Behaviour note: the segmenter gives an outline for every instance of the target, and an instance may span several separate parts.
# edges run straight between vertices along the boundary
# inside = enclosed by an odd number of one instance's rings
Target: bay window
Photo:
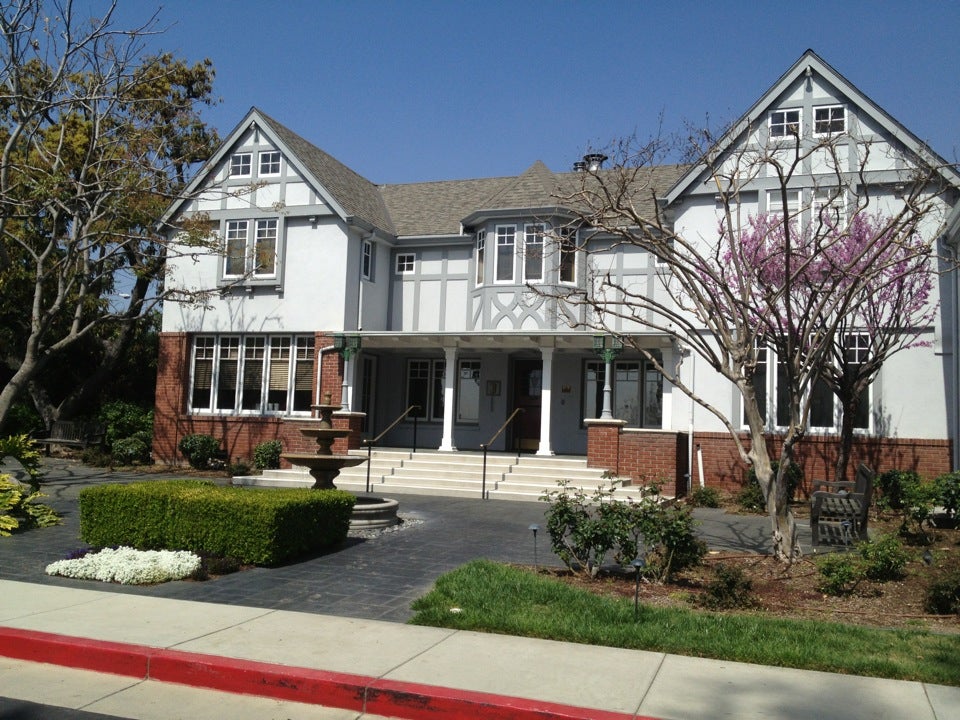
[[[529,224],[524,227],[524,282],[543,281],[544,237],[544,228],[542,224]]]
[[[515,245],[516,225],[511,225],[497,227],[496,269],[495,280],[499,282],[514,282],[514,265]]]
[[[248,274],[255,278],[275,277],[277,269],[278,222],[276,218],[254,220],[228,220],[225,225],[226,250],[223,269],[224,278],[241,277]]]

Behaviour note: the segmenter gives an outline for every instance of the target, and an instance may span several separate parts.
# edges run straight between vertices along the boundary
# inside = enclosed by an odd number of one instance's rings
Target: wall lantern
[[[361,345],[361,339],[360,335],[354,334],[349,335],[341,334],[334,334],[333,339],[334,349],[343,356],[346,361],[348,361],[359,352]]]

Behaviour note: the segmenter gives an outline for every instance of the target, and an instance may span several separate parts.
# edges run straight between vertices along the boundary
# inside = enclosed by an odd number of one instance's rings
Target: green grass
[[[529,571],[479,559],[439,578],[432,592],[414,602],[413,624],[514,635],[794,668],[954,685],[960,685],[960,637],[912,630],[887,630],[823,622],[782,620],[744,614],[728,614],[640,606],[636,620],[633,600],[601,597]]]

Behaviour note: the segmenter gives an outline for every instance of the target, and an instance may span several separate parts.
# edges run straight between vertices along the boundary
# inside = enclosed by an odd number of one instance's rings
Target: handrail
[[[373,439],[365,439],[360,442],[367,446],[368,454],[366,472],[366,493],[371,493],[370,482],[370,469],[372,453],[372,448],[389,432],[404,419],[414,410],[419,410],[421,406],[414,404],[405,409],[389,426]],[[416,453],[417,445],[417,417],[415,414],[414,419],[413,443],[412,452]]]
[[[488,499],[486,485],[487,453],[490,445],[499,437],[515,418],[519,414],[525,412],[525,408],[517,407],[511,414],[491,438],[488,442],[480,446],[483,452],[482,492],[482,499]],[[517,462],[519,462],[520,449],[518,445],[517,452]]]

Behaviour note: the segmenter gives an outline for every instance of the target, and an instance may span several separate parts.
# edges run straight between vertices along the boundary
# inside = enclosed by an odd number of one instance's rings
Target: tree
[[[8,370],[0,395],[0,428],[14,400],[32,384],[34,398],[43,398],[43,372],[86,339],[97,342],[101,360],[96,370],[57,404],[40,402],[47,421],[74,411],[109,378],[114,364],[126,352],[138,328],[162,301],[198,302],[206,296],[204,291],[188,293],[163,285],[165,266],[175,253],[217,252],[218,244],[201,219],[196,217],[173,246],[154,226],[163,209],[183,191],[191,166],[210,155],[218,139],[199,119],[199,106],[211,103],[213,70],[208,60],[191,66],[169,54],[145,55],[144,39],[155,31],[156,17],[134,29],[116,29],[112,20],[115,4],[108,5],[100,19],[79,20],[70,0],[21,0],[0,5],[0,27],[3,33],[0,82],[0,285],[4,362]]]
[[[883,218],[867,225],[863,217],[873,199],[868,168],[869,144],[859,145],[860,168],[852,173],[844,169],[846,135],[796,136],[777,143],[722,143],[706,132],[697,135],[692,154],[699,181],[714,188],[719,227],[712,237],[675,227],[655,188],[659,142],[638,146],[632,139],[606,151],[616,160],[612,170],[585,169],[558,199],[574,215],[571,225],[581,228],[579,244],[591,267],[588,290],[560,287],[550,291],[567,321],[614,335],[646,357],[674,386],[715,416],[729,432],[742,460],[755,470],[771,521],[774,556],[789,562],[799,555],[795,524],[788,503],[787,479],[796,444],[807,430],[814,389],[838,340],[850,331],[851,323],[864,322],[857,304],[894,276],[909,278],[933,252],[937,232],[918,233],[921,223],[938,222],[940,184],[935,166],[912,156],[898,177],[902,200],[891,204]],[[684,367],[691,352],[734,386],[742,398],[742,422],[701,394]],[[659,289],[639,284],[612,270],[604,258],[612,247],[634,248],[657,256]],[[816,179],[844,201],[845,223],[823,222],[823,198],[813,193],[807,202],[799,201],[795,190],[814,161],[834,169]],[[756,376],[770,359],[777,361],[777,424],[782,445],[776,474],[772,472],[767,440],[773,404]],[[649,349],[643,335],[653,331],[672,337],[681,361],[670,365]],[[759,216],[748,211],[748,192],[757,193],[758,179],[769,189],[770,209]],[[734,137],[749,137],[750,127],[738,129]]]

